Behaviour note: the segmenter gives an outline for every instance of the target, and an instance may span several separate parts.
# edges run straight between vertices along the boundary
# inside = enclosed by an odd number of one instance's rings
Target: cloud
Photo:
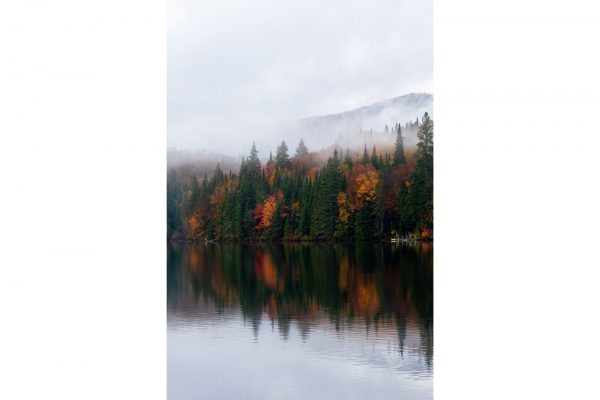
[[[251,2],[192,0],[171,0],[168,5],[168,145],[183,148],[204,148],[215,151],[237,153],[257,135],[274,135],[250,127],[259,124],[343,111],[414,91],[432,92],[432,1],[396,0],[368,1],[298,1],[292,2],[261,0]]]

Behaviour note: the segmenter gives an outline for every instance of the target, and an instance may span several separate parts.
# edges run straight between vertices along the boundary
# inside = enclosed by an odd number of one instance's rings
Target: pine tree
[[[433,156],[433,122],[426,111],[421,121],[421,124],[417,132],[417,137],[419,140],[418,147],[418,151],[421,156]]]
[[[348,169],[352,169],[353,164],[349,148],[347,148],[345,154],[344,159],[344,163]]]
[[[285,142],[286,141],[282,141],[280,145],[277,148],[275,159],[276,161],[276,166],[280,168],[290,168],[291,166],[290,158],[288,154],[288,148]]]
[[[373,166],[377,169],[379,168],[379,162],[377,154],[375,145],[374,145],[372,150],[371,157],[370,161]]]
[[[405,165],[406,163],[405,155],[404,150],[402,133],[401,129],[400,124],[398,124],[397,129],[397,136],[395,146],[394,161],[394,165]]]
[[[173,167],[168,171],[167,180],[167,238],[170,239],[176,234],[180,234],[183,226],[181,211],[181,192],[180,187],[177,181],[177,172]]]
[[[335,149],[333,157],[328,160],[327,164],[319,178],[315,194],[312,213],[311,228],[311,237],[318,239],[323,239],[328,240],[333,238],[334,229],[338,213],[337,202],[337,194],[341,191],[343,179],[337,149]]]
[[[302,157],[308,155],[308,149],[303,140],[302,138],[296,150],[296,152],[295,156],[300,157]]]
[[[433,224],[433,123],[426,112],[421,121],[417,134],[419,141],[418,145],[416,165],[409,177],[409,185],[401,187],[398,211],[400,223],[400,229],[405,232],[413,232],[422,233],[426,231],[432,232]]]
[[[369,156],[367,150],[366,144],[365,143],[363,153],[362,162],[365,164],[369,162]]]
[[[301,237],[310,235],[311,214],[312,204],[312,195],[313,187],[309,178],[305,178],[302,185],[300,201],[299,231]]]
[[[243,164],[240,170],[239,193],[239,211],[240,229],[239,233],[242,238],[249,238],[253,236],[255,232],[254,225],[254,211],[257,201],[261,194],[255,190],[261,186],[262,176],[262,171],[255,144],[253,142],[249,158]]]
[[[354,230],[356,239],[362,241],[366,241],[373,240],[375,236],[375,212],[373,204],[367,203],[356,213]]]
[[[265,231],[265,238],[272,240],[279,240],[283,238],[284,228],[284,221],[282,215],[282,207],[281,202],[277,202],[275,210],[273,214],[273,219],[271,224]]]

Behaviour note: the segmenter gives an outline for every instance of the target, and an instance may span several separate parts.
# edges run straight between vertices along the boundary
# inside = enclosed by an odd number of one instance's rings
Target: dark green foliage
[[[261,193],[257,193],[256,188],[261,186],[262,176],[260,161],[258,157],[258,152],[253,142],[249,158],[242,164],[240,171],[239,196],[239,202],[238,209],[239,215],[236,216],[239,223],[239,233],[240,237],[246,237],[250,238],[254,236],[255,230],[254,211],[257,204],[257,198],[261,198]]]
[[[394,160],[394,165],[402,165],[406,164],[403,141],[402,133],[400,125],[398,123],[397,128],[397,136],[395,145]]]
[[[282,210],[281,203],[278,203],[274,214],[274,218],[271,226],[265,230],[264,235],[266,239],[271,240],[279,240],[283,238],[284,228],[284,222],[281,214]]]
[[[366,241],[373,240],[375,237],[376,229],[375,225],[376,223],[376,219],[375,210],[373,204],[368,203],[357,212],[355,219],[355,236],[357,240]]]
[[[343,175],[341,171],[337,150],[335,150],[333,158],[329,159],[323,172],[317,181],[316,190],[316,195],[313,201],[312,217],[311,224],[311,236],[316,239],[322,239],[329,240],[333,238],[334,228],[338,214],[337,201],[337,194],[341,191],[343,182]]]
[[[170,169],[167,176],[167,237],[170,238],[177,232],[181,232],[183,228],[182,213],[182,192],[181,187],[177,182],[177,173],[175,169]]]
[[[417,133],[419,139],[416,165],[409,178],[409,186],[401,188],[398,210],[401,230],[413,232],[413,231],[422,232],[424,229],[432,231],[433,227],[433,123],[426,112],[423,117]]]
[[[433,226],[433,122],[426,113],[417,128],[413,120],[405,125],[416,128],[419,140],[414,162],[407,162],[399,123],[392,127],[397,134],[396,145],[393,153],[373,147],[370,156],[365,145],[362,154],[355,154],[354,160],[348,148],[343,154],[336,149],[323,167],[318,171],[308,164],[311,160],[290,160],[286,143],[281,143],[265,167],[261,166],[256,147],[253,143],[248,157],[242,159],[239,174],[225,173],[218,164],[208,177],[206,173],[201,179],[185,170],[169,169],[167,176],[167,234],[170,239],[209,240],[379,240],[397,232],[401,234],[416,232],[431,237]],[[309,153],[302,140],[295,154],[300,157]]]
[[[287,168],[291,167],[291,164],[290,159],[288,153],[288,148],[285,142],[286,141],[282,141],[280,145],[278,146],[276,154],[276,166],[282,168]]]

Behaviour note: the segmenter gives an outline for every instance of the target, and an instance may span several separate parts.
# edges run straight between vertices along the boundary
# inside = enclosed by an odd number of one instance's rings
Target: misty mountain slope
[[[218,140],[208,140],[196,150],[170,148],[168,152],[168,166],[199,164],[206,166],[198,170],[205,171],[209,166],[220,162],[225,169],[237,169],[242,156],[248,156],[251,143],[255,141],[261,160],[267,161],[270,151],[274,153],[281,141],[285,140],[288,146],[290,155],[293,156],[300,139],[304,140],[310,151],[318,151],[335,147],[344,149],[349,148],[354,151],[361,150],[365,144],[371,150],[372,146],[393,145],[396,139],[396,134],[390,130],[397,123],[402,124],[405,147],[414,146],[417,142],[416,129],[404,129],[406,123],[413,122],[427,111],[433,118],[433,95],[424,93],[412,93],[340,113],[305,118],[296,120],[244,125],[243,130],[222,135]],[[390,129],[387,133],[383,130],[386,124]]]
[[[433,117],[433,95],[425,93],[411,93],[341,113],[306,118],[287,123],[283,123],[278,127],[283,139],[287,141],[293,149],[302,137],[309,147],[314,150],[329,146],[337,142],[340,146],[353,148],[381,141],[395,140],[395,134],[383,135],[385,125],[391,127],[398,122],[402,124],[421,118],[426,111]],[[410,131],[405,134],[405,146],[411,146],[417,143],[415,131]]]

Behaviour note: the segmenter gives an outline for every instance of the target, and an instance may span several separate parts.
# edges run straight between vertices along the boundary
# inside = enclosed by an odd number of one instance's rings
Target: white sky
[[[411,92],[432,92],[433,59],[432,36],[432,1],[411,0],[339,1],[296,1],[168,0],[168,145],[180,148],[226,151],[229,141],[239,139],[251,142],[252,138],[243,137],[250,131],[253,137],[261,133],[248,128],[256,124],[340,112]]]

